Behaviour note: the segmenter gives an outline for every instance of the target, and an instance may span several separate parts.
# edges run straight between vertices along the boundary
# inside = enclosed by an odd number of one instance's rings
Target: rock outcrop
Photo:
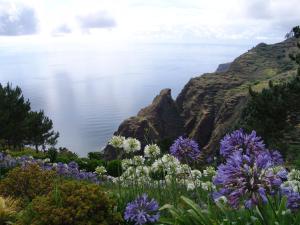
[[[214,72],[219,73],[227,72],[231,64],[231,61],[230,63],[226,63],[220,64],[219,65],[216,71]]]
[[[219,141],[225,133],[232,129],[239,117],[243,107],[247,101],[249,85],[255,90],[260,90],[268,85],[269,80],[275,81],[287,79],[295,73],[296,66],[289,59],[288,54],[296,49],[296,43],[295,39],[289,39],[283,42],[271,45],[262,43],[235,59],[225,71],[205,74],[190,80],[185,86],[175,101],[171,98],[171,89],[165,89],[156,97],[151,105],[141,110],[137,115],[126,120],[120,125],[116,134],[135,137],[143,141],[147,138],[148,141],[160,141],[166,138],[173,139],[181,135],[186,135],[196,140],[203,147],[207,154],[213,154],[218,148]]]

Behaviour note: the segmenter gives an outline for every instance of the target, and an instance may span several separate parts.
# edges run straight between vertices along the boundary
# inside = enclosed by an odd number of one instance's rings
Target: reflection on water
[[[0,46],[0,82],[10,82],[14,85],[19,85],[23,90],[25,97],[29,98],[34,110],[44,109],[47,115],[53,120],[55,128],[61,134],[59,145],[67,147],[81,155],[86,155],[87,152],[100,150],[121,122],[126,118],[136,114],[139,109],[149,104],[157,93],[163,88],[171,88],[175,98],[189,78],[205,72],[214,71],[219,63],[230,61],[247,49],[247,46],[213,46],[177,44],[167,45],[158,44],[144,45],[131,45],[113,48],[89,46],[70,46],[65,44],[57,46],[29,46],[21,48],[20,46]]]

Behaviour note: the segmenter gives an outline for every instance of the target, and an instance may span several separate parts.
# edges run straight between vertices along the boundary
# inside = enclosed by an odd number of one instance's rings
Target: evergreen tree
[[[288,82],[279,84],[274,84],[270,80],[268,89],[263,89],[261,93],[254,92],[250,86],[249,90],[250,98],[242,113],[241,119],[238,125],[249,131],[256,130],[260,134],[271,147],[280,148],[287,147],[280,144],[283,143],[284,135],[289,133],[293,133],[295,125],[299,124],[300,112],[300,100],[299,102],[300,94],[300,51],[298,53],[290,54],[290,58],[298,65],[297,75]],[[289,38],[293,38],[300,39],[300,27],[298,26],[293,28],[287,36]],[[300,44],[298,42],[297,46],[300,50]]]
[[[27,120],[28,136],[27,135],[28,141],[28,143],[34,146],[37,152],[39,148],[39,146],[41,146],[46,147],[44,146],[48,145],[52,146],[56,144],[59,136],[58,132],[53,131],[53,123],[49,118],[45,116],[43,111],[38,111],[40,112],[29,112]]]
[[[4,140],[2,144],[10,148],[12,147],[15,149],[22,146],[26,137],[26,119],[28,114],[30,110],[30,105],[29,101],[24,99],[21,89],[19,87],[13,88],[10,83],[3,87],[0,83],[0,139]]]
[[[53,122],[49,118],[45,116],[43,111],[37,112],[31,111],[30,102],[23,97],[22,91],[19,87],[13,88],[10,83],[3,87],[0,83],[0,145],[5,148],[12,149],[20,148],[26,145],[32,145],[38,150],[39,146],[55,145],[59,136],[58,132],[53,131]]]

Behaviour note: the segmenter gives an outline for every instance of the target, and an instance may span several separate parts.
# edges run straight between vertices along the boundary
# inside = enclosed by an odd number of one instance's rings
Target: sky
[[[0,0],[0,41],[14,41],[30,39],[41,40],[48,40],[58,38],[70,40],[93,38],[99,41],[108,42],[140,41],[146,42],[223,43],[255,43],[260,42],[273,43],[282,40],[285,34],[294,26],[300,24],[300,7],[299,0],[168,0]]]

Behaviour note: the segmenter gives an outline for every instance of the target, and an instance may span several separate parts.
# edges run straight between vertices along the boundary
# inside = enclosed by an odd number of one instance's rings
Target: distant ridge
[[[127,137],[132,136],[138,138],[145,144],[145,138],[147,135],[147,141],[155,142],[166,140],[171,140],[180,135],[186,135],[196,140],[204,149],[207,154],[214,154],[217,150],[220,138],[233,127],[248,99],[248,88],[250,84],[254,90],[258,91],[267,86],[269,81],[278,82],[289,78],[296,72],[296,66],[288,57],[289,53],[296,50],[296,41],[293,37],[282,42],[270,45],[261,43],[235,59],[232,63],[221,64],[215,73],[207,73],[192,79],[187,83],[175,101],[171,98],[170,89],[163,90],[155,99],[151,105],[141,110],[137,115],[126,120],[121,124],[115,134],[119,134]],[[108,159],[114,157],[108,147],[104,150]]]

